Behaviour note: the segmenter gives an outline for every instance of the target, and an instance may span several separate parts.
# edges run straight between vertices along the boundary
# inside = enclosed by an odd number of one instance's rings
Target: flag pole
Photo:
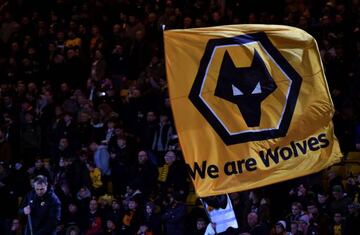
[[[30,214],[26,215],[28,216],[28,223],[30,234],[31,235],[33,235],[32,221],[31,216]]]

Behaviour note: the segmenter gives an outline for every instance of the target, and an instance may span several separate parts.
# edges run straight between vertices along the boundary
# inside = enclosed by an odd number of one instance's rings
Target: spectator
[[[160,116],[160,121],[156,130],[155,133],[153,141],[152,150],[156,151],[159,155],[161,155],[166,151],[167,151],[169,146],[169,142],[173,134],[173,129],[169,121],[168,117],[164,114],[163,114],[161,115]]]
[[[260,223],[258,219],[258,215],[254,212],[250,212],[247,216],[247,225],[240,234],[243,235],[264,235],[269,233],[268,229],[265,224]]]
[[[156,168],[150,161],[148,157],[148,153],[144,151],[140,151],[138,154],[138,161],[137,163],[132,170],[130,180],[131,184],[133,185],[142,192],[145,197],[149,196],[153,190],[154,190],[156,185],[156,181],[158,177],[158,173]]]
[[[326,234],[327,230],[327,226],[329,223],[329,219],[327,215],[321,214],[320,214],[317,206],[316,203],[312,202],[309,202],[307,206],[307,212],[309,216],[310,221],[308,222],[310,223],[309,228],[310,234]]]
[[[326,216],[330,215],[330,204],[328,198],[330,197],[323,191],[321,191],[317,193],[317,202],[319,210],[319,213]]]
[[[303,233],[299,230],[299,226],[297,222],[292,222],[290,226],[290,233],[293,235],[303,235]]]
[[[14,218],[12,221],[9,233],[7,234],[12,235],[21,235],[22,233],[22,227],[19,219],[18,218]]]
[[[120,235],[120,234],[115,221],[114,219],[109,218],[108,220],[107,218],[106,224],[106,228],[104,233],[102,234],[107,235]]]
[[[286,230],[286,222],[282,220],[276,223],[274,228],[271,234],[282,235],[289,235],[288,231],[287,233]]]
[[[304,213],[302,209],[302,205],[298,202],[293,202],[291,206],[291,214],[287,216],[287,220],[286,218],[287,224],[291,224],[293,222],[297,222]]]
[[[107,146],[98,142],[99,141],[92,141],[89,146],[90,149],[93,153],[93,160],[96,167],[100,169],[102,176],[110,176],[111,172],[110,166],[109,165],[110,155],[107,149]]]
[[[332,201],[330,206],[331,210],[332,213],[339,212],[341,212],[342,215],[346,215],[348,211],[347,209],[347,205],[351,203],[351,200],[345,195],[341,186],[339,185],[335,185],[332,189],[332,194],[334,198]]]
[[[197,218],[196,224],[196,228],[193,232],[192,234],[195,235],[201,235],[205,234],[206,226],[206,222],[203,218],[199,218],[198,220]]]
[[[186,207],[181,201],[181,195],[177,192],[173,192],[172,194],[168,196],[168,200],[169,200],[165,210],[162,216],[162,220],[164,224],[165,229],[165,234],[168,235],[179,235],[184,234],[185,230],[185,225]]]
[[[329,227],[329,234],[331,235],[340,234],[342,235],[349,234],[347,230],[346,224],[345,224],[341,213],[339,212],[335,212],[333,216],[333,221]]]
[[[139,230],[137,233],[138,234],[145,233],[150,233],[154,235],[158,235],[161,234],[161,219],[160,215],[156,212],[156,207],[154,203],[150,202],[149,202],[145,205],[144,218],[143,223],[141,223]]]
[[[298,231],[299,231],[303,234],[310,234],[307,232],[311,232],[309,230],[309,216],[306,214],[302,214],[304,215],[301,215],[297,222],[298,222]]]
[[[172,151],[167,151],[164,157],[165,163],[159,170],[159,176],[158,180],[160,181],[160,186],[163,193],[172,192],[176,191],[180,193],[184,199],[187,194],[187,177],[185,165],[182,161],[178,160],[176,154]]]
[[[50,234],[56,235],[56,229],[61,220],[61,203],[56,195],[48,186],[47,177],[40,175],[35,178],[33,182],[34,186],[34,190],[28,193],[24,199],[20,208],[20,213],[28,217],[28,223],[25,230],[25,234],[35,234],[39,233]]]
[[[348,210],[348,214],[345,222],[347,229],[349,235],[354,235],[360,231],[360,226],[359,222],[360,220],[359,209],[356,204],[352,203],[347,206]]]
[[[128,202],[127,207],[123,216],[120,230],[121,230],[121,234],[129,235],[131,234],[135,234],[138,230],[139,227],[142,220],[142,212],[138,201],[140,200],[136,197],[132,197]]]

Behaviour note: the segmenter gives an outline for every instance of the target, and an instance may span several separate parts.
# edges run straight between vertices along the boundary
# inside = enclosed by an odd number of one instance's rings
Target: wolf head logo
[[[259,126],[261,117],[261,102],[270,94],[274,91],[277,87],[273,79],[269,73],[261,57],[255,49],[252,62],[250,67],[237,68],[233,62],[228,52],[226,50],[221,66],[219,76],[215,90],[215,96],[224,99],[237,105],[248,127],[254,127]]]

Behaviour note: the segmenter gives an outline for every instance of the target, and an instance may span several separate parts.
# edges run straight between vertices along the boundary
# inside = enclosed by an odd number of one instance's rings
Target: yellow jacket
[[[94,168],[94,170],[92,171],[90,171],[90,176],[92,184],[92,186],[96,189],[100,188],[103,184],[101,180],[101,172],[98,168]]]

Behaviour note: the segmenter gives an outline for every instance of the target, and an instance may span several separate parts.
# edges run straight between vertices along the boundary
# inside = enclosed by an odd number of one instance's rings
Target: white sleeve
[[[212,223],[209,223],[205,231],[204,235],[215,235],[216,233],[211,224]]]

